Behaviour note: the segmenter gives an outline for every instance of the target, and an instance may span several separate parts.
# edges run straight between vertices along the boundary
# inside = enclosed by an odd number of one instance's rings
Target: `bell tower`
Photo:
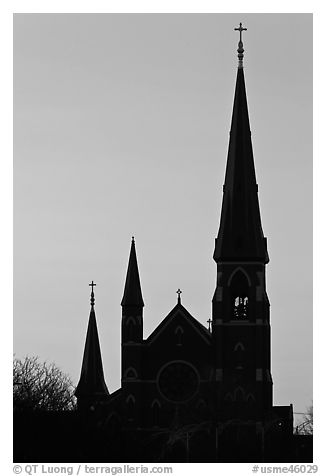
[[[123,297],[121,303],[122,309],[121,332],[121,370],[122,404],[124,419],[124,423],[128,426],[135,426],[140,423],[142,402],[141,389],[140,382],[142,378],[143,318],[143,310],[144,304],[142,294],[137,261],[135,242],[134,237],[132,237],[128,266]]]
[[[266,291],[265,268],[269,260],[266,239],[263,233],[261,222],[252,146],[243,67],[244,50],[241,33],[247,29],[239,26],[240,39],[238,46],[238,65],[233,110],[225,177],[220,225],[215,244],[214,259],[217,264],[217,286],[213,297],[212,334],[214,344],[216,393],[219,420],[229,420],[233,418],[263,421],[272,410],[272,381],[270,367],[270,330],[269,303]]]

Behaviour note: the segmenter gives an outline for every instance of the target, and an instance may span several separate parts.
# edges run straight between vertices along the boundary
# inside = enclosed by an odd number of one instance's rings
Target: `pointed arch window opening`
[[[126,401],[127,411],[127,417],[128,421],[132,421],[134,419],[135,409],[135,399],[133,395],[129,395]]]
[[[256,403],[256,400],[253,394],[251,393],[249,393],[246,398],[247,403],[252,404],[252,405]]]
[[[237,387],[234,392],[234,401],[242,402],[246,401],[246,397],[244,389],[241,387]]]
[[[234,298],[233,309],[233,318],[242,320],[244,319],[248,319],[248,300],[249,302],[248,296],[238,296]]]
[[[237,342],[234,347],[234,352],[241,352],[245,351],[245,348],[242,342]]]
[[[152,423],[154,427],[156,427],[160,426],[160,414],[161,406],[158,401],[154,401],[152,405]]]
[[[135,379],[139,378],[138,377],[137,371],[132,367],[130,367],[126,370],[125,374],[125,378],[130,380]]]
[[[245,320],[249,318],[249,292],[251,285],[249,278],[244,269],[238,268],[232,274],[228,283],[231,288],[231,319],[240,320]]]
[[[135,335],[135,323],[134,319],[130,318],[129,318],[126,325],[126,332],[127,342],[130,342],[134,341]]]
[[[182,346],[183,344],[183,337],[184,331],[182,327],[180,326],[178,326],[175,331],[176,341],[176,345],[178,346]]]
[[[244,368],[245,352],[245,348],[242,342],[237,342],[234,347],[234,358],[234,365],[236,370],[243,370]]]
[[[113,414],[112,412],[106,420],[106,424],[109,429],[110,432],[111,430],[112,435],[116,435],[116,431],[118,431],[120,427],[120,420],[117,414],[114,412]]]

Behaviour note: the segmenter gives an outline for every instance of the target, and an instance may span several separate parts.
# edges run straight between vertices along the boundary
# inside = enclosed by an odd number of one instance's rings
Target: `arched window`
[[[127,419],[130,421],[134,419],[135,409],[135,400],[134,396],[130,394],[127,398],[126,400],[127,412]]]
[[[176,345],[181,346],[182,346],[182,342],[184,331],[182,327],[180,326],[178,326],[175,330],[176,341]]]
[[[234,317],[237,319],[247,319],[248,315],[248,297],[246,296],[237,296],[234,300]]]
[[[231,290],[232,307],[232,318],[234,319],[241,320],[248,319],[249,315],[249,281],[248,277],[242,269],[238,269],[235,273],[231,278],[230,286]]]
[[[235,346],[234,347],[234,354],[233,359],[235,368],[238,370],[242,370],[244,368],[245,354],[245,348],[242,342],[237,342]]]
[[[125,377],[127,379],[137,379],[138,375],[136,371],[133,367],[129,367],[125,372],[124,378]]]
[[[244,344],[243,346],[242,342],[237,342],[235,346],[234,345],[234,350],[235,352],[244,351],[245,349]]]
[[[254,395],[251,393],[248,394],[246,399],[249,404],[254,404],[256,400],[255,399]]]
[[[237,401],[245,401],[245,393],[243,388],[241,387],[237,387],[234,393],[234,400]]]
[[[116,436],[117,430],[118,432],[121,426],[119,418],[115,412],[109,415],[105,422],[105,425],[111,435]]]
[[[160,414],[161,406],[158,400],[154,400],[151,407],[152,409],[152,420],[153,426],[159,426],[160,424]]]
[[[135,336],[135,322],[133,318],[131,317],[130,316],[126,324],[126,338],[127,342],[129,341],[133,341]]]

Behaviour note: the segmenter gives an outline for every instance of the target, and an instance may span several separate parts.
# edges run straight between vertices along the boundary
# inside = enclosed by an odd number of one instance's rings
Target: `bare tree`
[[[75,408],[75,398],[73,395],[74,388],[69,377],[65,374],[54,364],[40,363],[37,357],[32,357],[26,356],[24,360],[14,358],[13,367],[13,388],[14,410],[71,410]]]
[[[313,405],[311,404],[308,408],[306,413],[303,417],[302,421],[296,428],[296,434],[311,435],[313,434]]]

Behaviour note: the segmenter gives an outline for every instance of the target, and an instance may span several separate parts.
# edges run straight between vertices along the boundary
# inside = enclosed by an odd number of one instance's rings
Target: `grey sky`
[[[89,312],[89,282],[95,281],[96,310],[106,382],[111,392],[120,386],[120,306],[132,234],[135,238],[145,307],[144,314],[145,338],[175,305],[178,286],[183,290],[182,302],[192,315],[205,324],[211,315],[211,301],[215,286],[216,266],[212,257],[219,221],[236,72],[238,33],[233,30],[241,20],[248,31],[244,33],[244,66],[263,229],[267,237],[270,262],[267,267],[267,289],[271,305],[272,345],[272,368],[275,404],[294,404],[294,411],[304,411],[312,399],[312,14],[16,14],[14,20],[14,347],[17,356],[39,355],[42,360],[54,361],[78,383]],[[294,33],[299,30],[300,42],[294,41]]]

